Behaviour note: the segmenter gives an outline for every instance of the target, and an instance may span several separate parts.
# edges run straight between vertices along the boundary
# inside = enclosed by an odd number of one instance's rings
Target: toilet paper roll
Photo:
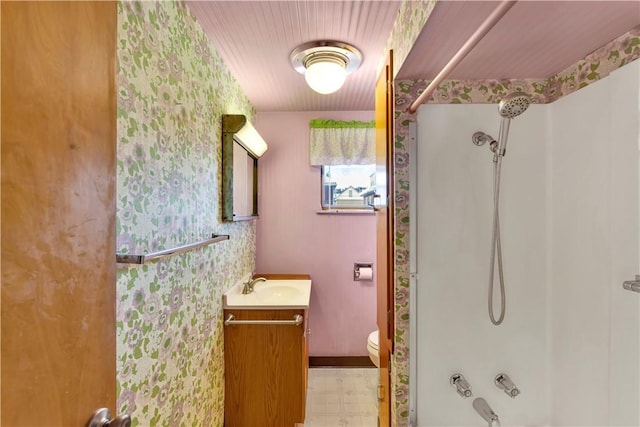
[[[373,269],[370,267],[363,267],[359,269],[358,281],[371,281],[373,278]]]

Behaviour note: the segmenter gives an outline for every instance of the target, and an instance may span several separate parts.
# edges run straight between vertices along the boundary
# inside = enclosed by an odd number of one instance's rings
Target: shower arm
[[[510,9],[515,5],[516,1],[508,0],[503,0],[493,11],[478,28],[430,83],[427,87],[409,107],[407,111],[411,114],[415,113],[418,107],[428,99],[437,87],[470,52]]]

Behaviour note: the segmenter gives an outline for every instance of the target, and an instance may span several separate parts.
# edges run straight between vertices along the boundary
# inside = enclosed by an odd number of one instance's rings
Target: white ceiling
[[[547,78],[565,69],[595,50],[640,24],[640,1],[557,1],[519,1],[496,25],[449,76],[454,79]],[[457,50],[499,3],[490,1],[447,1],[438,3],[398,76],[404,79],[425,78],[430,79],[436,76]]]
[[[372,87],[375,81],[380,59],[388,38],[400,4],[396,1],[210,1],[206,2],[188,1],[188,5],[233,74],[258,111],[353,110],[373,110],[374,98]],[[294,70],[288,56],[298,46],[314,40],[338,40],[354,45],[362,52],[363,61],[359,69],[348,77],[342,90],[330,95],[321,95],[314,92],[306,85],[303,75]]]
[[[374,110],[373,90],[378,70],[400,5],[400,1],[269,1],[187,1],[188,5],[233,74],[258,111]],[[564,69],[598,48],[640,24],[640,0],[622,1],[577,1],[573,0],[535,1],[520,0],[452,73],[450,77],[457,79],[510,78],[544,78]],[[439,0],[422,32],[397,77],[401,79],[432,79],[499,2],[492,1],[449,1]],[[362,66],[348,78],[342,89],[331,95],[319,95],[307,87],[303,77],[294,70],[289,61],[289,54],[297,45],[316,40],[340,40],[354,45],[362,51],[364,58]]]

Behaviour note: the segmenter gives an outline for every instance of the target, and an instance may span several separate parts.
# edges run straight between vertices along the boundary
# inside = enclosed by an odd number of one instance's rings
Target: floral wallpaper
[[[545,81],[543,92],[548,103],[552,102],[607,76],[613,71],[639,58],[640,54],[640,25],[590,54],[579,62]]]
[[[409,124],[415,121],[415,115],[406,111],[409,106],[427,86],[430,81],[420,80],[394,81],[394,157],[395,217],[395,338],[392,365],[392,426],[405,427],[409,425],[409,283],[410,279],[409,262]],[[547,79],[537,80],[501,80],[467,81],[447,80],[437,87],[429,103],[497,103],[506,95],[515,91],[522,91],[531,95],[535,103],[550,103],[605,77],[615,70],[640,57],[640,27],[636,27],[558,74]],[[405,2],[398,17],[389,48],[394,49],[396,75],[433,8],[430,2],[413,2],[409,0]],[[406,16],[407,10],[422,7],[422,12],[412,11],[419,16],[425,16],[424,20]],[[407,27],[404,31],[396,32],[400,21],[400,28]]]
[[[640,57],[640,26],[628,32],[590,54],[582,60],[559,73],[546,79],[478,80],[446,80],[439,85],[429,101],[431,103],[497,103],[506,95],[515,91],[522,91],[531,95],[535,103],[550,103],[577,90],[608,76],[611,72]],[[422,80],[395,81],[397,99],[396,108],[403,108],[411,103],[427,86],[430,81]]]
[[[394,66],[393,75],[396,76],[427,21],[438,0],[404,0],[400,6],[397,17],[386,47],[385,52],[393,49],[394,53]],[[383,61],[387,56],[383,55]],[[384,65],[381,62],[380,69]]]
[[[406,144],[408,133],[408,124],[403,127],[398,126],[398,114],[394,120],[395,143],[394,152],[395,161],[394,170],[395,202],[395,278],[395,318],[394,351],[391,362],[391,414],[390,418],[392,426],[409,426],[409,403],[408,399],[409,383],[409,226],[409,148]],[[438,0],[403,0],[384,52],[393,51],[393,76],[396,76],[433,10]],[[398,136],[404,130],[406,135]]]
[[[409,124],[414,121],[413,115],[409,114],[403,106],[406,101],[396,85],[395,89],[394,132],[394,180],[395,204],[394,208],[395,240],[394,252],[395,260],[394,270],[395,274],[395,317],[394,352],[392,356],[392,426],[403,427],[409,426],[409,349],[410,315],[409,298],[410,276],[409,260],[410,220],[409,192],[410,182],[409,165],[410,157]],[[399,99],[405,102],[398,106]],[[412,91],[415,96],[417,91]],[[419,87],[415,85],[411,89]]]
[[[220,220],[221,144],[221,114],[254,115],[252,106],[183,2],[125,2],[118,3],[117,66],[117,248],[119,253],[141,254],[204,240],[213,234],[230,234],[229,240],[142,266],[119,266],[117,277],[117,373],[118,413],[130,413],[134,426],[223,426],[224,383],[221,297],[223,292],[253,270],[255,254],[255,230],[253,222],[225,224]]]

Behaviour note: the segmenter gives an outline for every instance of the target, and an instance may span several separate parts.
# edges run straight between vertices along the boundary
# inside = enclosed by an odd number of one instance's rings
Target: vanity
[[[237,284],[223,295],[224,321],[225,396],[225,427],[293,427],[298,423],[304,423],[305,415],[308,363],[307,324],[311,284],[310,275],[288,275],[256,274],[253,278],[264,277],[267,281],[256,281],[252,293],[243,294],[243,283]]]

